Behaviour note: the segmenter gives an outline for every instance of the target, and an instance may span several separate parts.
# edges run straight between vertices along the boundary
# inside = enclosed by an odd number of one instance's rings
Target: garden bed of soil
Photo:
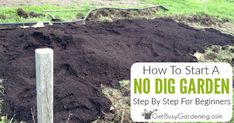
[[[142,19],[136,20],[120,20],[109,23],[90,23],[83,25],[73,23],[61,25],[47,26],[43,28],[11,29],[0,30],[0,78],[4,80],[3,84],[5,89],[4,100],[4,113],[8,116],[20,121],[32,122],[33,116],[35,119],[36,109],[35,64],[34,52],[36,48],[49,47],[54,49],[54,95],[54,114],[56,123],[65,122],[69,119],[70,123],[85,122],[90,122],[95,120],[100,116],[102,112],[108,112],[111,106],[111,101],[101,92],[101,84],[112,87],[119,87],[118,81],[124,80],[128,80],[130,75],[130,68],[133,63],[146,61],[149,62],[192,62],[197,60],[193,55],[194,51],[204,52],[205,47],[211,45],[234,45],[234,37],[230,35],[225,34],[213,29],[195,29],[185,25],[181,24],[169,19],[158,18],[153,20],[146,20]]]

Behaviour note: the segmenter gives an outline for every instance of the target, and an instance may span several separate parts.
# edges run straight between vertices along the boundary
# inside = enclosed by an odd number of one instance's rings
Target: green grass
[[[3,15],[7,18],[5,19],[0,19],[0,23],[5,23],[12,22],[16,23],[17,22],[36,22],[40,21],[47,22],[51,20],[51,16],[48,15],[51,15],[56,18],[60,19],[63,21],[71,21],[76,19],[79,17],[85,16],[86,13],[93,7],[88,4],[81,4],[83,5],[71,6],[55,6],[51,5],[35,6],[29,6],[11,7],[0,7],[0,15]],[[45,14],[45,16],[44,17],[30,18],[24,18],[17,16],[17,14],[16,12],[18,8],[22,8],[24,11],[29,12],[33,12]],[[63,10],[65,9],[79,9],[76,11],[69,11],[51,12],[42,12],[45,10]]]
[[[140,0],[140,1],[139,5],[135,6],[127,5],[114,5],[114,3],[111,7],[123,8],[144,7],[148,6],[151,4],[159,4],[164,6],[170,10],[166,12],[159,12],[158,11],[157,16],[178,15],[192,15],[196,14],[200,15],[205,14],[218,17],[222,19],[228,19],[234,22],[234,0],[207,0],[209,2],[204,2],[205,0]],[[95,6],[91,6],[90,3],[86,2],[86,3],[80,5],[80,4],[69,6],[56,6],[52,5],[32,6],[23,6],[19,7],[22,8],[28,12],[32,11],[45,14],[47,15],[44,17],[34,18],[27,18],[27,19],[17,16],[16,11],[18,7],[0,7],[0,15],[2,15],[6,16],[6,19],[0,19],[0,23],[13,22],[31,22],[46,21],[50,21],[51,17],[46,14],[48,13],[42,12],[44,10],[51,10],[72,9],[79,9],[81,10],[73,11],[51,12],[49,14],[64,21],[70,21],[74,20],[83,16],[90,10],[94,8],[95,8]]]
[[[145,2],[150,3],[159,4],[164,6],[170,10],[167,12],[161,12],[157,15],[192,15],[196,14],[200,15],[204,14],[204,13],[209,15],[218,17],[222,19],[228,19],[232,21],[234,21],[234,0],[144,0]],[[205,2],[206,1],[208,2]]]

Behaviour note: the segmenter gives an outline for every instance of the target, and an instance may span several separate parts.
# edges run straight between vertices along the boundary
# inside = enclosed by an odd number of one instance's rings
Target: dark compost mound
[[[70,121],[75,123],[82,122],[90,122],[94,120],[99,116],[101,112],[109,110],[111,103],[102,93],[100,89],[100,84],[106,84],[114,87],[118,86],[117,81],[129,79],[130,67],[134,62],[141,61],[160,61],[165,62],[169,61],[173,62],[184,61],[188,62],[197,60],[190,54],[195,50],[202,52],[205,46],[213,44],[218,45],[234,45],[234,37],[219,32],[213,29],[199,30],[177,23],[169,19],[156,19],[154,20],[123,20],[112,23],[96,23],[84,25],[79,25],[75,23],[58,26],[53,26],[37,29],[32,28],[26,29],[22,29],[0,30],[0,78],[4,79],[4,85],[6,92],[4,99],[4,110],[9,117],[13,117],[18,120],[23,120],[28,122],[32,122],[32,114],[31,110],[35,110],[36,106],[35,73],[34,49],[42,47],[50,47],[54,49],[55,57],[55,64],[54,68],[55,74],[55,83],[54,87],[55,93],[54,106],[55,112],[55,123],[65,122],[69,115],[71,116]]]

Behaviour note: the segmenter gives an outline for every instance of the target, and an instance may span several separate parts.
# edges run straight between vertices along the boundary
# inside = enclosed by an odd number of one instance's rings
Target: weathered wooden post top
[[[40,48],[35,50],[36,69],[36,80],[37,98],[37,113],[38,123],[53,123],[53,50],[49,48]]]

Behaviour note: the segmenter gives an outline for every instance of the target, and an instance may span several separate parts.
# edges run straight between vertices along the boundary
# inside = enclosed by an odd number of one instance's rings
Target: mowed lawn
[[[170,10],[167,12],[161,12],[160,15],[176,14],[179,15],[188,15],[199,14],[197,15],[207,14],[213,16],[215,16],[222,19],[228,19],[234,22],[234,0],[144,0],[147,2],[156,3],[164,6]]]

